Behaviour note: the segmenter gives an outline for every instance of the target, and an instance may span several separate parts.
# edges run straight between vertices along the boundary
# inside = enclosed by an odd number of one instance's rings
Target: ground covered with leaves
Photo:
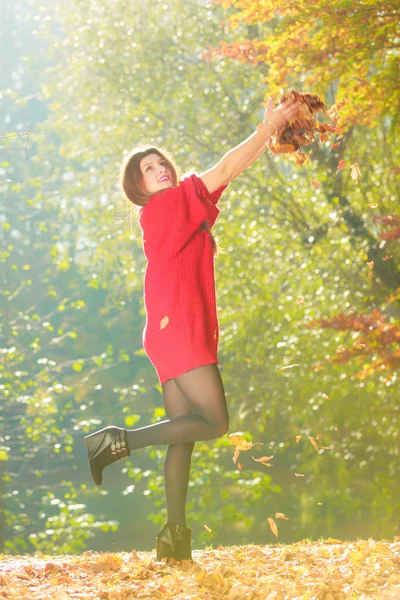
[[[318,542],[301,542],[291,545],[235,546],[193,551],[194,562],[186,561],[175,563],[156,562],[154,552],[107,553],[87,552],[81,555],[47,556],[40,554],[29,556],[14,556],[0,555],[0,598],[42,600],[96,599],[109,600],[158,599],[205,600],[228,600],[307,599],[336,600],[371,598],[400,599],[400,539],[393,541],[369,541],[343,542],[330,539]]]

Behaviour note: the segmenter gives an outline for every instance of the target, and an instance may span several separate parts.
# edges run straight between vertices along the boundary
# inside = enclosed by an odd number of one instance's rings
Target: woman
[[[121,183],[127,199],[140,207],[139,221],[143,232],[143,249],[148,262],[144,282],[144,299],[146,311],[146,323],[143,335],[143,345],[156,370],[161,384],[167,420],[149,426],[131,430],[110,426],[85,437],[92,477],[97,485],[102,484],[102,471],[107,465],[130,455],[130,451],[153,445],[167,445],[164,472],[168,520],[157,536],[157,558],[191,559],[191,530],[186,526],[185,507],[192,451],[195,442],[217,438],[227,433],[229,420],[224,390],[218,367],[218,324],[215,298],[214,257],[216,245],[210,231],[220,211],[216,205],[225,187],[255,161],[266,149],[272,134],[281,132],[297,111],[300,102],[288,101],[275,108],[270,98],[262,121],[252,135],[224,155],[216,165],[199,176],[192,175],[179,181],[175,166],[168,154],[155,147],[139,147],[127,157],[121,169]]]

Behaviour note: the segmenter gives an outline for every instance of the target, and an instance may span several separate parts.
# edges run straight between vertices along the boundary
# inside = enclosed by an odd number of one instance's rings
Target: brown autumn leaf
[[[78,555],[47,556],[40,553],[22,556],[2,555],[0,562],[0,579],[1,597],[10,600],[70,600],[74,598],[120,600],[131,598],[190,598],[198,600],[226,600],[230,598],[271,598],[271,591],[276,598],[318,598],[326,600],[367,597],[394,600],[399,598],[400,576],[399,572],[400,542],[399,535],[389,540],[359,539],[345,542],[332,538],[312,542],[304,540],[293,544],[275,544],[267,547],[253,544],[199,549],[194,550],[194,565],[174,562],[164,563],[156,562],[155,552],[134,551],[117,553],[121,561],[121,569],[99,574],[90,568],[102,555],[107,563],[108,553],[85,552]],[[50,561],[58,566],[58,571],[46,570],[45,565]],[[19,577],[23,572],[29,579]],[[56,573],[64,573],[60,578]]]
[[[257,462],[259,462],[269,467],[272,466],[269,462],[273,457],[274,456],[265,456],[258,458],[258,459],[253,456],[252,455],[253,460]]]
[[[315,440],[312,436],[308,436],[308,438],[311,444],[314,448],[317,452],[318,450],[318,446]]]
[[[357,161],[352,165],[351,166],[351,176],[354,181],[358,182],[359,178],[361,177],[361,173],[359,165]]]
[[[335,122],[326,109],[325,105],[317,95],[299,92],[293,89],[287,92],[283,92],[280,98],[280,103],[293,99],[301,102],[297,111],[285,128],[280,134],[276,133],[271,137],[269,147],[272,152],[276,154],[291,154],[297,152],[296,159],[296,164],[302,164],[308,160],[302,151],[304,147],[308,146],[314,142],[316,133],[319,133],[320,140],[321,144],[330,139],[331,134],[337,130],[337,125],[319,122],[316,117],[317,113],[325,114]]]
[[[366,263],[371,270],[374,268],[374,262],[373,260],[369,262],[367,260],[367,263]]]
[[[393,255],[387,256],[389,255],[385,255],[382,260],[384,261],[388,260],[393,257]]]
[[[229,434],[229,438],[231,442],[236,448],[236,450],[242,451],[246,451],[251,449],[253,446],[257,445],[261,445],[264,443],[258,442],[246,441],[239,433]]]
[[[234,463],[235,465],[237,461],[240,454],[240,451],[239,450],[235,450],[234,453],[233,459],[232,459]]]
[[[337,171],[335,172],[340,172],[342,170],[346,167],[346,160],[340,160],[337,167]]]
[[[273,518],[269,517],[268,518],[268,522],[271,530],[273,534],[277,537],[278,537],[278,529],[276,524]]]
[[[164,329],[169,323],[169,318],[170,317],[166,316],[161,320],[160,325],[160,330]]]
[[[311,185],[315,188],[317,189],[321,187],[321,186],[320,182],[316,181],[311,181]]]
[[[275,512],[275,518],[279,518],[285,520],[289,520],[288,517],[285,516],[285,514],[277,512],[276,514]]]
[[[244,465],[241,463],[237,463],[237,467],[240,471],[242,469]]]

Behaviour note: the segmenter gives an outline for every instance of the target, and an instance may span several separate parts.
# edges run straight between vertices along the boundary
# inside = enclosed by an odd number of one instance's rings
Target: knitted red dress
[[[148,262],[144,282],[144,300],[146,312],[146,323],[143,333],[143,345],[147,355],[153,364],[161,383],[202,365],[218,363],[218,341],[219,337],[215,291],[214,258],[210,233],[200,225],[206,220],[212,228],[220,211],[216,205],[226,185],[210,194],[202,180],[195,174],[179,182],[177,187],[167,189],[153,196],[141,210],[139,220],[143,234],[143,249]]]

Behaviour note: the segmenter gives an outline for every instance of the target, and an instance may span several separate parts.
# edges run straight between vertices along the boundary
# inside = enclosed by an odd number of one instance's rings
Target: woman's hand
[[[276,126],[278,135],[284,130],[286,125],[295,115],[302,103],[302,100],[288,100],[280,104],[275,109],[272,98],[268,98],[267,104],[263,121],[265,123],[269,122]]]

